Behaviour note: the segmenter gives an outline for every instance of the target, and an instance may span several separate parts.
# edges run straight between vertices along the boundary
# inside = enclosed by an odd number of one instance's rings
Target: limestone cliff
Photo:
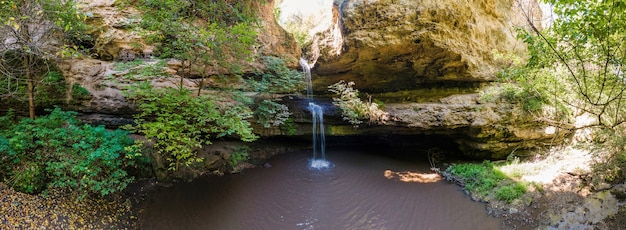
[[[316,35],[306,55],[318,61],[313,70],[315,91],[320,94],[325,93],[327,86],[339,81],[354,81],[359,90],[383,101],[385,109],[395,120],[381,127],[342,128],[330,125],[330,135],[389,134],[407,135],[414,134],[441,134],[447,136],[467,154],[475,157],[502,158],[515,151],[542,146],[561,140],[569,131],[554,132],[554,128],[541,123],[532,115],[523,111],[516,105],[503,100],[481,100],[487,87],[498,87],[494,82],[504,64],[494,58],[494,54],[509,54],[523,57],[526,49],[523,43],[516,39],[515,27],[523,27],[526,19],[522,14],[522,6],[532,21],[542,17],[535,1],[491,0],[487,1],[379,0],[347,0],[337,1],[334,9],[336,13],[335,25]]]
[[[522,54],[525,48],[523,44],[516,40],[511,18],[513,1],[440,1],[424,0],[420,1],[398,0],[347,0],[338,7],[340,11],[343,36],[341,55],[329,55],[322,53],[315,68],[316,82],[319,86],[332,84],[342,79],[355,82],[361,89],[371,92],[384,92],[422,88],[424,84],[446,82],[487,82],[495,80],[498,67],[493,59],[493,52]],[[337,50],[337,46],[325,48]]]
[[[94,39],[92,53],[81,58],[68,59],[58,64],[66,81],[72,84],[79,84],[88,90],[94,96],[89,102],[84,102],[76,110],[87,113],[97,113],[130,116],[133,111],[132,105],[128,103],[122,94],[121,90],[124,86],[147,80],[124,77],[125,72],[114,70],[113,63],[131,61],[137,59],[144,59],[147,65],[154,64],[155,60],[152,60],[155,47],[147,43],[143,38],[140,30],[134,29],[141,19],[141,12],[134,8],[132,4],[120,5],[122,1],[108,0],[79,0],[79,9],[88,16],[87,22],[92,28],[90,34]],[[301,52],[294,38],[277,24],[273,14],[274,0],[269,0],[257,5],[261,28],[258,30],[257,45],[254,49],[256,57],[269,56],[278,56],[287,60],[290,67],[297,68]],[[174,86],[180,77],[179,73],[181,62],[176,60],[170,60],[164,71],[173,76],[169,78],[152,79],[152,84],[156,86]],[[261,59],[257,59],[243,66],[244,71],[254,71],[265,67]],[[183,80],[187,88],[197,88],[200,80],[194,77],[194,73],[185,75],[191,77]],[[216,73],[216,70],[208,70],[209,73]]]

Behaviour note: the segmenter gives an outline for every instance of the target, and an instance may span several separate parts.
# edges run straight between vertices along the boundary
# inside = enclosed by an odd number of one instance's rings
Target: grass
[[[493,163],[489,161],[485,161],[481,163],[471,163],[453,164],[446,170],[448,173],[464,183],[466,190],[484,200],[488,197],[494,197],[498,200],[510,203],[517,199],[521,198],[527,191],[528,183],[520,182],[516,181],[510,176],[504,173]]]

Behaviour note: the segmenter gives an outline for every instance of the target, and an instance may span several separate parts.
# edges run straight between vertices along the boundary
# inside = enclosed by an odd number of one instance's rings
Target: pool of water
[[[188,183],[179,183],[156,192],[149,200],[143,213],[140,217],[142,228],[147,229],[500,229],[501,220],[487,215],[485,205],[471,200],[455,185],[439,179],[430,172],[426,161],[391,158],[374,151],[340,150],[329,150],[326,157],[332,164],[331,168],[320,170],[309,168],[311,152],[295,152],[276,157],[269,162],[273,167],[248,169],[239,174],[203,177]]]

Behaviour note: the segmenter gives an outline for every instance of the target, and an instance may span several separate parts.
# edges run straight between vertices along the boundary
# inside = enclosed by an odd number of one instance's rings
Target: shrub
[[[614,184],[623,183],[626,179],[626,136],[623,130],[615,128],[617,129],[600,129],[595,137],[595,142],[591,147],[596,159],[593,163],[592,167],[595,176],[593,177],[591,182],[595,184],[606,182]]]
[[[525,194],[526,190],[526,185],[509,179],[505,174],[494,166],[494,164],[488,161],[485,161],[481,164],[466,163],[460,164],[453,164],[445,171],[457,178],[465,184],[465,189],[472,193],[477,194],[481,197],[487,197],[492,195],[497,199],[509,203]]]
[[[385,123],[389,118],[389,114],[380,109],[376,103],[371,102],[371,97],[369,102],[363,102],[359,97],[359,91],[352,88],[355,84],[354,82],[346,82],[342,80],[328,87],[330,92],[334,93],[339,97],[333,97],[333,104],[339,107],[342,113],[342,118],[355,126],[357,126],[365,120],[371,123]]]
[[[124,127],[135,132],[144,134],[147,139],[154,139],[154,145],[159,157],[165,159],[168,163],[168,169],[176,170],[181,166],[188,166],[195,162],[203,160],[197,156],[197,150],[206,144],[211,144],[211,139],[229,136],[235,136],[245,141],[253,141],[258,137],[253,134],[247,119],[251,117],[252,113],[249,108],[236,102],[218,101],[216,97],[202,96],[194,97],[189,90],[168,88],[160,90],[152,89],[148,84],[139,90],[135,90],[132,96],[143,102],[139,105],[140,113],[135,116],[137,125]]]
[[[272,93],[292,93],[304,90],[305,84],[303,73],[296,70],[292,70],[287,67],[284,60],[281,58],[270,56],[264,56],[263,60],[266,67],[265,71],[261,75],[261,81],[257,83],[253,83],[253,88],[257,91]]]
[[[239,164],[241,162],[245,162],[249,160],[250,160],[249,151],[252,150],[248,147],[246,146],[242,146],[234,149],[230,156],[230,164],[233,168]]]
[[[9,168],[9,184],[17,190],[30,193],[38,191],[45,186],[67,188],[80,192],[82,196],[93,194],[105,195],[122,190],[134,179],[126,173],[125,169],[137,166],[138,160],[143,159],[141,155],[133,146],[133,141],[124,130],[109,131],[102,126],[95,127],[81,124],[75,116],[76,112],[66,112],[56,108],[48,115],[34,120],[24,119],[9,128],[2,134],[10,138],[0,138],[0,152],[3,157],[9,156],[14,165]]]
[[[287,106],[276,102],[271,100],[263,100],[259,105],[255,111],[254,114],[256,118],[258,123],[263,125],[264,127],[268,128],[271,126],[279,126],[285,123],[291,114]]]
[[[17,165],[11,173],[12,174],[8,182],[9,185],[17,191],[28,193],[36,193],[40,191],[45,185],[43,169],[35,162],[22,162],[21,164]]]

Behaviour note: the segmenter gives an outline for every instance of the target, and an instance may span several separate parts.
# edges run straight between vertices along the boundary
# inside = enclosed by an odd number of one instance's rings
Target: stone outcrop
[[[343,43],[340,48],[332,43],[322,44],[321,50],[327,50],[321,54],[313,72],[317,75],[314,79],[320,90],[325,90],[320,86],[332,84],[340,80],[354,81],[360,89],[370,92],[382,92],[417,89],[428,83],[465,82],[487,82],[495,80],[496,72],[499,68],[493,58],[493,52],[522,54],[525,46],[516,40],[511,18],[517,13],[512,11],[513,1],[435,1],[431,0],[413,1],[379,0],[346,0],[338,7],[340,16],[338,23],[342,25]],[[336,29],[329,28],[328,32],[319,36],[323,37],[337,37],[335,33]],[[340,55],[328,55],[328,50],[342,50]]]
[[[93,53],[86,57],[64,60],[59,66],[67,82],[71,84],[79,84],[89,91],[93,96],[91,100],[83,103],[77,110],[86,113],[99,113],[107,115],[123,115],[130,118],[134,107],[123,97],[122,88],[131,84],[146,80],[124,77],[124,72],[114,70],[113,63],[132,61],[136,59],[143,59],[146,65],[154,64],[153,55],[155,47],[147,43],[136,29],[141,19],[141,12],[134,8],[132,4],[121,6],[121,1],[107,0],[79,0],[79,9],[87,15],[87,22],[92,28],[90,33],[93,38]],[[273,15],[273,0],[258,4],[258,12],[261,27],[258,32],[257,43],[254,52],[258,57],[267,56],[279,56],[285,59],[290,67],[297,68],[301,52],[294,38],[277,24]],[[182,61],[171,60],[163,70],[173,77],[169,79],[152,79],[155,86],[175,86],[179,81]],[[256,59],[243,67],[244,71],[254,71],[264,68],[263,59]],[[187,88],[197,88],[199,84],[199,79],[194,79],[194,73],[184,75],[191,77],[183,80]],[[209,70],[206,73],[216,73],[219,71]],[[72,94],[68,91],[68,97]]]
[[[88,22],[92,27],[91,35],[95,40],[94,48],[98,59],[108,61],[118,60],[119,61],[130,61],[136,58],[148,58],[152,57],[155,47],[148,44],[137,30],[131,28],[138,26],[141,19],[141,12],[131,5],[119,6],[120,2],[113,0],[80,0],[79,5],[82,11],[88,15]],[[293,37],[278,25],[273,16],[273,0],[269,0],[262,4],[259,4],[258,15],[261,19],[260,23],[262,27],[258,32],[256,52],[257,55],[280,55],[290,61],[291,66],[296,67],[300,56],[301,52]],[[250,63],[253,65],[259,63]]]
[[[479,95],[497,79],[497,73],[507,64],[495,59],[494,54],[525,56],[525,45],[516,39],[515,26],[522,26],[527,21],[520,11],[520,7],[537,6],[536,1],[470,1],[346,0],[336,2],[334,24],[325,31],[316,35],[306,54],[316,60],[313,81],[316,93],[325,95],[328,86],[341,80],[356,82],[355,88],[384,102],[384,108],[395,119],[382,126],[362,127],[355,129],[346,125],[334,124],[329,125],[328,135],[399,135],[430,134],[446,136],[467,155],[482,158],[503,158],[514,152],[536,147],[540,147],[562,141],[569,131],[557,129],[536,120],[535,116],[523,111],[519,106],[503,100],[484,102]],[[540,13],[534,7],[532,13],[532,18],[540,18]]]

